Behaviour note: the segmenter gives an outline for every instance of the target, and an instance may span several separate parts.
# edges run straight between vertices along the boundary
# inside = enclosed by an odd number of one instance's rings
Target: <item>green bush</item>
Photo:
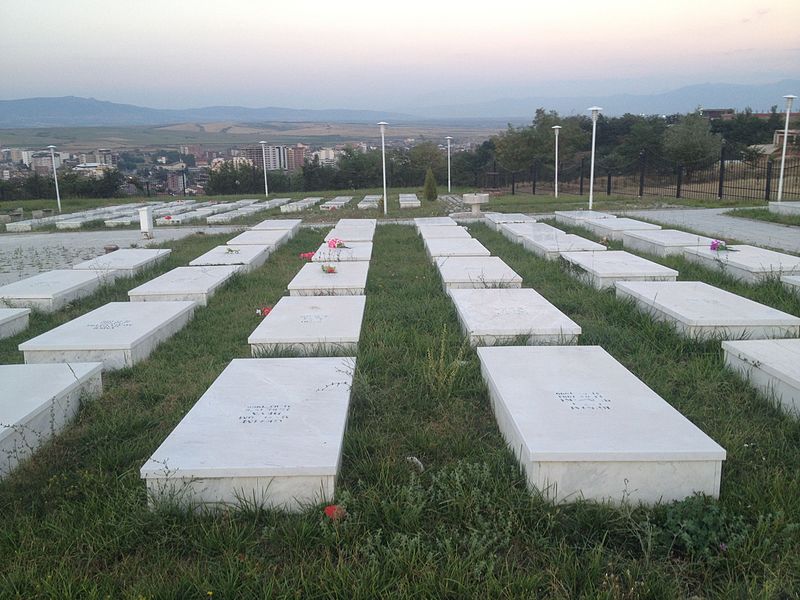
[[[425,200],[433,201],[437,199],[438,195],[437,187],[435,178],[432,169],[428,168],[425,179],[424,183],[424,187],[423,194]]]

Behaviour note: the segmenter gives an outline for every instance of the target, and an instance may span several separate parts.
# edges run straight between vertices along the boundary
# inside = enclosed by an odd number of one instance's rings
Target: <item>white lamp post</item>
[[[61,208],[60,195],[57,178],[55,158],[54,154],[55,146],[50,144],[48,147],[50,151],[52,163],[55,188],[57,202],[58,212],[61,213]]]
[[[380,128],[381,136],[382,163],[383,173],[383,195],[384,215],[388,214],[387,213],[387,195],[386,172],[385,145],[385,129],[388,123],[384,122],[379,122],[378,124]]]
[[[783,140],[779,181],[777,197],[779,203],[782,199],[784,174],[785,158],[787,149],[788,131],[789,126],[791,109],[793,101],[798,97],[794,95],[786,95],[784,97],[786,101],[786,115]]]
[[[264,176],[265,196],[268,199],[268,184],[267,178],[266,155],[266,147],[267,141],[260,141],[262,152],[262,159]]]
[[[590,171],[589,194],[589,209],[591,212],[593,205],[593,193],[594,175],[595,153],[596,129],[596,125],[599,114],[602,110],[602,107],[594,106],[586,110],[591,111],[592,127],[592,137],[591,152]]]
[[[562,127],[558,125],[552,127],[555,137],[555,158],[554,181],[554,197],[558,199],[558,148],[559,132]]]
[[[454,139],[450,136],[446,136],[447,144],[447,162],[448,184],[448,193],[451,193],[451,140]]]

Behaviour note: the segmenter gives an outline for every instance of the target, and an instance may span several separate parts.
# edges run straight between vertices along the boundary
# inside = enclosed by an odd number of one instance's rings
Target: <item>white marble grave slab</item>
[[[163,442],[141,469],[151,501],[156,504],[163,500],[187,507],[260,506],[296,512],[316,503],[332,501],[341,460],[343,439],[347,421],[355,358],[254,358],[233,360]]]
[[[473,346],[484,345],[501,345],[516,342],[520,344],[540,345],[545,344],[575,344],[581,332],[580,327],[534,290],[529,288],[513,289],[501,289],[450,289],[449,294],[454,303],[462,328]]]
[[[560,233],[553,235],[539,235],[523,237],[521,239],[523,246],[528,250],[539,256],[548,260],[557,260],[560,256],[562,252],[602,252],[607,250],[606,246],[592,241],[577,235]]]
[[[604,218],[596,218],[594,219],[585,219],[580,222],[580,226],[588,229],[597,235],[603,237],[617,241],[622,241],[625,231],[651,231],[660,230],[661,226],[629,218],[616,218],[612,219]]]
[[[422,225],[417,227],[418,232],[425,241],[425,239],[444,238],[467,239],[472,239],[470,234],[463,226],[440,226]]]
[[[309,356],[344,352],[355,354],[359,340],[366,300],[366,296],[293,296],[281,298],[270,312],[248,338],[253,356],[260,356],[266,353],[287,351]]]
[[[576,210],[572,211],[555,211],[555,218],[557,222],[572,226],[580,226],[582,221],[589,219],[603,219],[616,218],[616,216],[614,215],[597,211],[581,210]]]
[[[162,342],[176,333],[188,323],[196,306],[196,302],[184,301],[169,302],[111,302],[19,345],[19,350],[24,353],[25,362],[29,364],[75,362],[102,362],[104,370],[113,370],[132,366],[144,359]]]
[[[457,222],[450,217],[420,217],[413,220],[418,233],[421,226],[457,226]]]
[[[201,266],[224,265],[238,266],[242,272],[250,272],[263,265],[275,247],[266,245],[222,245],[214,248],[190,262],[189,266]]]
[[[336,227],[372,227],[373,229],[377,227],[377,219],[371,218],[342,218],[337,221]]]
[[[730,251],[719,251],[711,250],[710,246],[702,247],[688,247],[684,249],[684,256],[689,260],[710,268],[720,270],[735,278],[750,283],[756,284],[771,278],[778,278],[782,275],[800,275],[800,257],[764,249],[759,247],[747,245],[732,245]]]
[[[0,339],[11,337],[27,329],[29,322],[29,317],[31,310],[28,308],[0,308]]]
[[[526,346],[522,347],[484,347],[477,350],[497,421],[505,440],[522,465],[530,488],[557,503],[583,499],[615,503],[655,503],[679,500],[698,492],[718,498],[725,450],[598,346]]]
[[[245,231],[226,242],[228,246],[247,245],[271,246],[276,249],[288,241],[292,236],[291,230],[278,229],[276,230],[253,230]]]
[[[214,266],[194,266],[178,267],[127,292],[131,302],[195,301],[202,306],[206,306],[209,299],[216,291],[220,287],[239,271],[239,267],[235,265],[218,265]]]
[[[429,258],[434,259],[439,257],[464,256],[491,256],[490,251],[486,248],[477,240],[472,238],[468,239],[450,238],[428,238],[424,240],[426,252]]]
[[[520,213],[498,213],[490,212],[485,214],[484,219],[486,224],[495,231],[500,231],[500,226],[504,224],[517,223],[535,223],[536,219],[530,216]]]
[[[704,283],[695,281],[618,281],[616,285],[617,298],[631,298],[640,309],[661,321],[672,323],[680,333],[695,339],[755,339],[800,336],[800,318]]]
[[[522,223],[504,223],[499,226],[499,231],[509,240],[516,243],[522,243],[522,238],[527,237],[531,237],[546,234],[551,236],[556,235],[566,235],[564,231],[545,223],[526,222]]]
[[[493,256],[485,257],[440,257],[435,260],[446,292],[452,289],[477,288],[521,288],[522,278],[501,259]]]
[[[369,267],[369,262],[363,261],[330,263],[306,263],[287,286],[291,296],[347,295],[364,295]],[[327,265],[335,267],[335,273],[325,273],[322,267]]]
[[[678,273],[674,270],[624,251],[591,251],[589,252],[563,252],[559,255],[567,262],[570,272],[583,281],[598,289],[612,288],[616,281],[675,281]]]
[[[665,230],[625,231],[622,238],[625,248],[635,251],[651,254],[661,257],[683,254],[686,247],[709,247],[713,239],[703,236],[677,230],[667,229]]]
[[[372,242],[375,231],[375,226],[364,225],[366,226],[336,226],[325,236],[324,240],[327,241],[334,238],[340,239],[346,242]]]
[[[791,216],[800,215],[800,202],[792,202],[783,201],[779,202],[768,202],[768,208],[769,212]]]
[[[800,339],[774,339],[772,340],[750,340],[722,341],[726,364],[732,369],[740,374],[769,399],[780,404],[787,413],[800,419]]]
[[[0,449],[0,478],[5,476],[49,439],[57,433],[72,419],[79,409],[81,400],[97,397],[102,392],[101,363],[83,363],[35,365],[0,365]]]
[[[70,302],[90,295],[99,287],[105,278],[100,276],[95,271],[83,271],[66,269],[49,271],[5,285],[0,288],[0,306],[21,307],[35,308],[47,313],[55,312]]]
[[[781,281],[785,287],[792,291],[796,293],[800,293],[800,275],[788,275],[781,277]]]
[[[302,219],[267,219],[249,228],[254,231],[265,230],[283,230],[290,231],[292,237],[297,233],[302,223]]]
[[[147,268],[151,267],[167,258],[172,251],[168,249],[149,249],[133,248],[131,249],[120,249],[77,264],[71,267],[76,270],[86,270],[94,272],[106,280],[109,276],[120,277],[132,277]]]
[[[338,248],[330,248],[327,242],[323,242],[317,250],[312,258],[312,262],[331,262],[354,261],[369,261],[372,254],[373,242],[347,242],[346,247]]]

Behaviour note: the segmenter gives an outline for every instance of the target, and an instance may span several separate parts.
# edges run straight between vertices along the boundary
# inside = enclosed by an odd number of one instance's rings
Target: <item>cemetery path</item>
[[[105,245],[115,244],[122,248],[137,246],[143,246],[181,239],[200,231],[210,234],[234,232],[239,228],[233,227],[184,227],[180,228],[157,228],[155,240],[144,241],[139,230],[109,230],[78,232],[4,234],[0,236],[0,286],[49,270],[69,268],[74,264],[103,254]]]
[[[800,253],[800,228],[796,227],[729,216],[725,214],[730,208],[713,208],[711,209],[674,209],[626,211],[623,216],[639,218],[663,224],[678,226],[711,236],[735,239],[745,243],[796,253]]]

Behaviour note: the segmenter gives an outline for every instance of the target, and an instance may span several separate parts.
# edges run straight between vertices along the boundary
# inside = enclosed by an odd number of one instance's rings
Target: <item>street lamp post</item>
[[[558,199],[558,147],[559,133],[562,126],[556,125],[552,127],[555,137],[555,157],[554,180],[554,197]]]
[[[451,193],[451,144],[452,136],[446,136],[447,144],[447,162],[448,184],[448,193]]]
[[[268,199],[268,184],[267,178],[266,155],[266,147],[267,141],[260,141],[262,152],[262,160],[264,176],[265,196]]]
[[[586,110],[591,111],[592,127],[592,137],[591,152],[590,171],[589,194],[589,209],[591,212],[593,205],[593,191],[594,177],[596,130],[596,126],[599,114],[602,110],[602,107],[594,106]]]
[[[380,128],[381,138],[382,161],[383,177],[383,195],[384,215],[388,214],[387,213],[387,195],[386,172],[385,142],[385,129],[388,123],[384,122],[379,122],[378,124]]]
[[[48,147],[50,151],[52,163],[54,180],[58,211],[61,214],[61,207],[60,194],[58,184],[54,151],[56,147],[53,145],[49,145]]]
[[[793,101],[798,97],[794,95],[786,95],[784,97],[786,101],[786,115],[783,140],[781,160],[777,198],[778,203],[782,200],[784,173],[785,159],[787,150],[788,130],[789,126],[791,109]]]

